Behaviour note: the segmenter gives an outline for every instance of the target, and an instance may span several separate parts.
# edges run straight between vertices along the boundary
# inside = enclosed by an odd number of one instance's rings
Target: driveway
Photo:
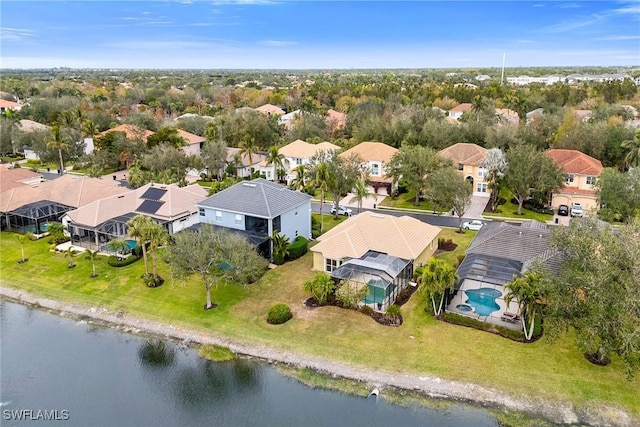
[[[464,217],[466,218],[479,219],[483,218],[482,214],[483,214],[485,208],[489,201],[489,197],[481,196],[472,196],[471,200],[471,204],[465,213]]]
[[[382,195],[376,195],[376,197],[367,197],[362,200],[362,209],[373,209],[375,204],[377,206],[381,201],[385,199],[386,196]],[[340,200],[340,205],[351,207],[355,214],[357,208],[357,202],[350,202],[354,195],[353,193],[348,193],[347,196]]]

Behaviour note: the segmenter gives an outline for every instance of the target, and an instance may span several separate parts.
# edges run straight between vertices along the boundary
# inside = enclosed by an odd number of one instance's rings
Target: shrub
[[[294,260],[302,256],[307,252],[308,248],[308,244],[307,239],[299,235],[290,245],[288,249],[288,253],[287,260]]]
[[[372,316],[374,312],[373,308],[367,305],[363,305],[360,309],[360,312],[368,316]]]
[[[155,277],[151,274],[144,274],[142,277],[143,281],[147,287],[154,288],[161,286],[164,282],[164,279],[160,276]],[[134,257],[128,257],[131,258],[136,258]]]
[[[401,314],[400,307],[397,305],[393,304],[388,307],[385,313],[385,316],[389,318],[394,319],[398,318]]]
[[[108,258],[107,262],[110,266],[115,267],[121,267],[129,265],[137,261],[139,259],[138,258],[134,256],[130,256],[123,259],[119,259],[115,256],[113,255]]]
[[[289,307],[285,304],[277,304],[269,309],[267,316],[267,322],[270,324],[283,324],[289,320],[293,317]]]
[[[456,256],[457,260],[457,266],[459,266],[464,260],[466,255],[464,254],[460,254]]]
[[[402,179],[398,181],[397,192],[399,194],[407,193],[408,191],[408,185],[406,180]]]
[[[312,294],[313,298],[320,304],[326,303],[330,295],[334,293],[336,286],[335,281],[327,274],[322,272],[318,272],[312,281],[310,280],[304,283],[304,289]]]
[[[360,302],[368,293],[368,287],[357,283],[344,280],[342,280],[335,292],[336,300],[345,308],[352,308],[357,306]]]

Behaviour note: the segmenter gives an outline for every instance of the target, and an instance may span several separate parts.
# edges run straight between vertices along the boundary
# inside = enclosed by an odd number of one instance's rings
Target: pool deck
[[[460,289],[447,307],[448,312],[475,319],[513,330],[522,330],[522,325],[520,321],[512,322],[501,320],[503,312],[518,313],[518,307],[516,303],[512,301],[508,307],[502,298],[496,298],[495,301],[500,308],[492,313],[488,316],[481,316],[472,311],[467,311],[459,310],[456,306],[461,304],[473,307],[472,304],[467,303],[468,297],[465,290],[484,288],[490,288],[498,291],[502,295],[504,294],[502,286],[496,285],[491,285],[481,282],[465,280],[463,287],[465,289]]]

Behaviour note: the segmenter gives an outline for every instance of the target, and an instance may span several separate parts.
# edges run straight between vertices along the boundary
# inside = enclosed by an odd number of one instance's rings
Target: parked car
[[[350,216],[352,215],[352,211],[351,209],[344,206],[339,206],[338,211],[338,215]],[[332,206],[330,212],[331,214],[335,214],[336,211],[335,206]]]
[[[570,213],[571,217],[582,217],[583,215],[583,209],[580,203],[573,203],[571,207]]]
[[[473,221],[464,222],[462,225],[464,229],[479,231],[485,224],[484,222],[477,220],[471,220]]]
[[[557,212],[559,216],[568,216],[569,214],[569,209],[568,205],[560,205],[558,208],[558,212]]]

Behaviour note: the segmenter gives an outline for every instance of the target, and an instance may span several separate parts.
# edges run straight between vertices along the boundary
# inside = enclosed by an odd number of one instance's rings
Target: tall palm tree
[[[432,304],[435,316],[439,316],[443,310],[444,297],[447,289],[452,291],[455,283],[459,278],[454,267],[442,259],[432,258],[426,266],[424,266],[421,276],[417,279],[420,285],[419,291],[431,299]],[[436,297],[440,296],[440,302],[438,307],[436,307]]]
[[[290,186],[295,190],[301,191],[304,190],[305,186],[305,179],[306,179],[305,175],[306,167],[303,165],[299,165],[295,168],[296,176],[291,182]]]
[[[29,260],[25,257],[24,245],[27,240],[31,240],[34,234],[30,233],[26,233],[28,234],[21,234],[17,236],[18,241],[21,247],[21,254],[22,256],[18,263],[23,263]]]
[[[284,155],[279,152],[279,147],[274,145],[269,148],[266,159],[266,166],[273,165],[273,180],[275,181],[278,179],[277,174],[277,169],[283,168]]]
[[[543,295],[541,287],[541,275],[529,271],[522,277],[517,278],[512,282],[504,286],[507,292],[503,299],[508,306],[514,298],[517,302],[521,316],[523,330],[526,340],[530,340],[533,334],[535,322],[536,309],[542,305]],[[527,331],[527,320],[529,323],[529,328]]]
[[[73,260],[77,254],[76,253],[76,252],[71,245],[64,253],[64,257],[69,259],[69,263],[67,266],[68,268],[72,268],[76,266]]]
[[[62,151],[66,151],[70,148],[70,144],[71,138],[67,135],[62,132],[58,124],[52,126],[50,133],[45,139],[46,147],[52,149],[57,149],[59,155],[60,167],[60,173],[64,175],[64,164]]]
[[[356,182],[354,189],[353,187],[353,192],[354,196],[350,199],[350,203],[356,202],[358,207],[358,213],[360,213],[362,206],[363,200],[366,198],[372,198],[376,199],[377,197],[375,193],[369,192],[365,182],[361,180]]]
[[[636,130],[633,140],[626,140],[621,143],[622,148],[628,150],[625,159],[626,164],[630,167],[640,167],[640,130]]]
[[[155,280],[159,279],[158,278],[157,269],[157,249],[162,245],[168,243],[168,233],[166,229],[161,225],[152,221],[152,223],[149,227],[147,236],[151,252],[152,264],[152,273]]]
[[[258,153],[258,147],[256,142],[254,138],[247,136],[239,145],[241,155],[247,155],[249,160],[250,166],[250,174],[253,175],[253,155]]]
[[[481,167],[487,168],[486,180],[488,183],[488,187],[491,192],[490,198],[491,208],[494,212],[497,208],[496,204],[500,189],[500,181],[504,176],[508,166],[504,152],[499,148],[492,148],[486,151],[486,157],[481,164]]]
[[[97,126],[93,121],[89,120],[85,120],[82,125],[81,130],[83,135],[88,138],[94,138],[96,134],[97,135],[99,130]]]
[[[95,250],[95,251],[88,249],[86,252],[85,259],[90,260],[92,264],[92,273],[91,277],[94,278],[98,276],[97,271],[96,273],[95,261],[98,255],[99,251]]]
[[[320,190],[320,206],[319,211],[321,223],[320,234],[324,233],[323,232],[323,218],[322,213],[324,201],[325,193],[328,189],[330,184],[331,177],[329,168],[326,163],[318,163],[315,167],[313,173],[313,187],[314,187]]]
[[[149,217],[142,215],[137,215],[125,223],[128,228],[128,236],[133,237],[142,248],[143,257],[145,269],[145,275],[149,274],[147,253],[146,252],[146,244],[150,227],[153,225],[153,221]]]

